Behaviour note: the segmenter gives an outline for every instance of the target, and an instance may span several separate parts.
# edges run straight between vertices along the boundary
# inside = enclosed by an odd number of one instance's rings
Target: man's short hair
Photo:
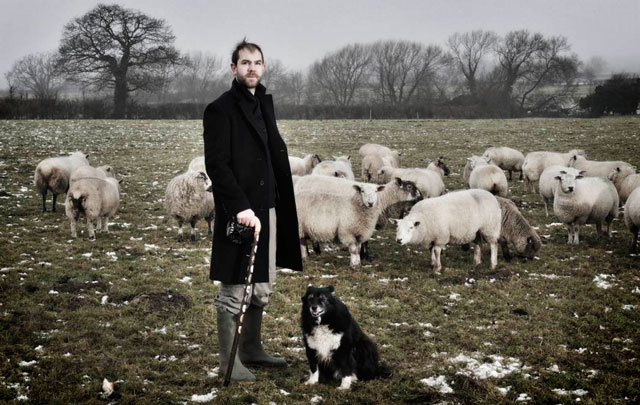
[[[245,37],[241,42],[237,44],[235,49],[232,54],[232,62],[235,66],[236,65],[239,57],[239,51],[243,49],[246,49],[252,52],[253,51],[258,50],[261,54],[262,60],[264,64],[264,57],[261,48],[257,44],[253,43],[247,42]]]

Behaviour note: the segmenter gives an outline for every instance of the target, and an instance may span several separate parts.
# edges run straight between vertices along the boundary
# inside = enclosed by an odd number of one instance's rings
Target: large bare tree
[[[367,78],[366,74],[370,64],[371,58],[371,54],[366,46],[359,44],[351,44],[327,55],[319,61],[314,63],[311,68],[310,75],[311,77],[310,82],[320,90],[321,98],[327,99],[334,104],[342,107],[351,105],[358,90],[363,88]]]
[[[490,31],[474,30],[474,31],[463,33],[456,33],[448,38],[447,45],[452,53],[453,61],[464,76],[466,80],[468,89],[473,97],[477,97],[478,93],[477,89],[478,71],[481,65],[482,60],[491,52],[498,39],[497,35]]]
[[[64,82],[64,78],[57,66],[55,53],[40,53],[38,54],[31,54],[24,57],[15,62],[11,70],[6,76],[8,80],[11,79],[10,85],[17,89],[31,93],[36,99],[43,100],[56,98],[59,90]]]
[[[124,118],[126,114],[126,105],[129,93],[139,90],[152,90],[162,85],[162,77],[158,73],[164,65],[178,62],[179,54],[173,45],[175,38],[170,28],[164,20],[152,18],[136,10],[125,9],[117,5],[107,5],[101,4],[82,16],[74,19],[65,26],[59,50],[65,71],[82,83],[92,85],[99,89],[114,88],[114,118]]]
[[[406,104],[411,101],[417,90],[429,80],[440,66],[442,62],[443,51],[440,47],[432,45],[428,46],[415,42],[390,40],[378,42],[372,45],[372,74],[374,82],[374,88],[382,103],[394,105]]]

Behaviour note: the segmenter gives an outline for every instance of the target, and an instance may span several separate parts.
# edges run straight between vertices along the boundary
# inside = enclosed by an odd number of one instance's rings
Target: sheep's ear
[[[584,176],[586,174],[586,170],[581,170],[579,173],[579,175]]]
[[[581,174],[577,175],[575,178],[577,179],[581,179],[585,177]]]
[[[618,173],[619,172],[621,171],[620,167],[616,167],[615,169]]]
[[[104,170],[107,172],[111,172],[112,170],[112,168],[110,167],[108,167]]]
[[[384,190],[385,189],[385,185],[381,185],[379,186],[378,186],[376,191],[379,192]]]
[[[90,155],[91,154],[87,153],[85,154],[85,158],[87,158],[88,159]]]
[[[398,186],[402,185],[402,179],[399,177],[395,177],[395,179],[394,179],[396,183]]]
[[[420,225],[420,221],[416,221],[415,223],[414,221],[414,227],[418,227]]]
[[[400,221],[399,219],[390,218],[388,219],[390,223],[397,226],[398,225]]]
[[[349,155],[347,155],[347,160],[351,161],[351,156]]]
[[[353,186],[355,190],[359,193],[363,192],[362,191],[362,189],[359,185],[355,184]]]
[[[558,176],[553,177],[557,180],[561,180],[561,178],[562,177]]]
[[[467,158],[467,160],[468,162],[472,162],[472,158]]]
[[[563,170],[562,171],[561,169],[560,174],[567,174],[567,172]]]

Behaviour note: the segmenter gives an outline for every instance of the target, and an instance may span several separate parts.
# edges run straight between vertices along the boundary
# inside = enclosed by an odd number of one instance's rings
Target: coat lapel
[[[249,106],[239,100],[238,99],[237,103],[245,118],[250,124],[253,130],[251,132],[254,137],[259,140],[260,144],[266,148],[266,140],[261,137],[256,123],[255,123],[252,112],[249,110]]]

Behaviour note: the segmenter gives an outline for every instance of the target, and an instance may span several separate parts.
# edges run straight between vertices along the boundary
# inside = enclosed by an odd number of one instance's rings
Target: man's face
[[[242,49],[239,51],[237,64],[231,64],[231,69],[234,76],[239,82],[243,84],[249,89],[255,89],[259,83],[267,66],[263,62],[261,53],[258,49],[251,51],[247,49]]]

